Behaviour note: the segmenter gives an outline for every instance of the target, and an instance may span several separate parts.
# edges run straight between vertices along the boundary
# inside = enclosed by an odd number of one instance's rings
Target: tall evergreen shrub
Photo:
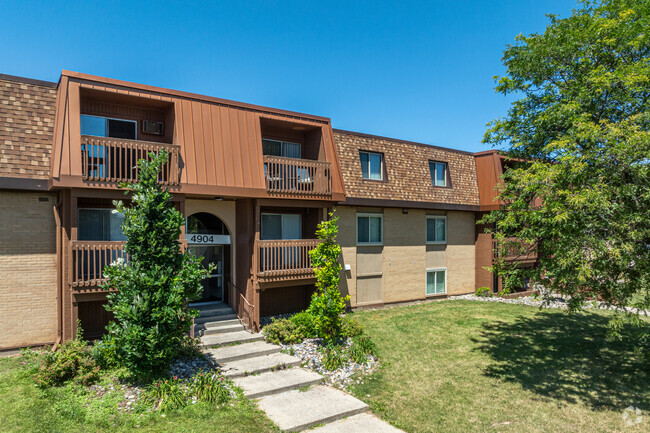
[[[122,230],[127,239],[125,249],[129,259],[125,262],[119,259],[103,270],[108,281],[102,286],[104,290],[113,289],[119,290],[108,295],[108,304],[106,309],[114,314],[115,320],[108,325],[108,332],[101,344],[119,366],[124,366],[137,377],[155,376],[165,372],[171,360],[183,345],[196,312],[188,308],[187,302],[199,298],[201,291],[201,281],[209,272],[201,266],[199,259],[182,250],[179,239],[184,221],[183,215],[173,206],[170,193],[159,182],[160,167],[169,160],[166,151],[158,155],[150,154],[149,159],[138,161],[139,179],[136,183],[120,185],[132,194],[132,206],[127,206],[121,201],[114,202],[118,211],[125,215]]]

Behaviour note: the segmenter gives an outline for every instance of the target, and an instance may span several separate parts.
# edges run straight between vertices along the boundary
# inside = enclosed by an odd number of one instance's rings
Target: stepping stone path
[[[235,314],[227,305],[220,303],[206,303],[197,306],[201,314],[195,321],[195,335],[200,336],[208,360],[242,389],[246,397],[257,400],[258,407],[265,412],[270,419],[284,431],[301,431],[317,426],[313,431],[323,433],[364,432],[387,433],[401,432],[368,412],[368,405],[341,390],[319,384],[324,379],[320,374],[300,367],[301,359],[281,352],[280,346],[264,342],[262,334],[253,334],[246,331],[239,321],[231,317]]]

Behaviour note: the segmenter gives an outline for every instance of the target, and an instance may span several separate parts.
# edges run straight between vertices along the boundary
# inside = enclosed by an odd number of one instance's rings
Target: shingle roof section
[[[50,172],[50,155],[52,146],[55,114],[56,90],[53,86],[28,80],[20,81],[0,75],[0,177],[10,177],[40,179],[48,179]]]
[[[479,205],[475,157],[470,153],[387,138],[339,130],[333,130],[347,196],[353,198],[442,203],[464,205]],[[384,182],[362,179],[359,152],[364,150],[383,153],[386,167],[387,181]],[[428,161],[447,162],[451,181],[451,187],[436,187],[432,185]]]

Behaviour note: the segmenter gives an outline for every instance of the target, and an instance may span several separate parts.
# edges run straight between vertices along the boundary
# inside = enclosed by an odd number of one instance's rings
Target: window
[[[363,179],[382,180],[383,178],[383,154],[379,153],[360,151],[360,159]]]
[[[296,143],[276,140],[268,139],[262,139],[263,147],[263,154],[265,155],[278,156],[290,158],[294,158],[301,159],[301,143]]]
[[[121,226],[124,220],[124,216],[115,209],[79,209],[78,214],[78,240],[87,241],[126,241],[126,238],[122,232]]]
[[[442,244],[446,243],[446,224],[447,220],[446,216],[438,216],[428,215],[426,218],[426,242],[429,244]]]
[[[433,186],[447,186],[447,162],[441,162],[429,161],[429,165],[432,182]]]
[[[298,214],[281,214],[263,213],[261,221],[261,240],[277,240],[302,239],[302,228],[301,219],[302,215]]]
[[[383,214],[357,214],[357,244],[362,245],[382,245],[383,241]]]
[[[437,295],[446,293],[446,269],[427,269],[426,291],[426,295]]]
[[[130,139],[137,140],[137,121],[118,119],[87,115],[81,115],[80,119],[81,135],[87,135],[103,137],[108,137]]]

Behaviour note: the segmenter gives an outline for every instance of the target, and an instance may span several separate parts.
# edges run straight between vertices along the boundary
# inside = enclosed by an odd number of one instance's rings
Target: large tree
[[[544,33],[518,37],[505,51],[503,60],[508,72],[497,80],[496,92],[517,95],[505,118],[492,121],[483,142],[506,149],[514,160],[523,160],[507,171],[499,193],[504,205],[486,217],[485,222],[493,223],[503,258],[514,250],[537,249],[540,265],[533,269],[524,269],[499,259],[493,269],[504,277],[506,288],[512,288],[526,277],[570,298],[570,308],[579,309],[588,299],[599,299],[616,307],[632,306],[650,308],[650,0],[581,1],[570,17],[561,19],[552,15]],[[620,326],[623,318],[640,323],[637,315],[621,312],[612,323]]]

